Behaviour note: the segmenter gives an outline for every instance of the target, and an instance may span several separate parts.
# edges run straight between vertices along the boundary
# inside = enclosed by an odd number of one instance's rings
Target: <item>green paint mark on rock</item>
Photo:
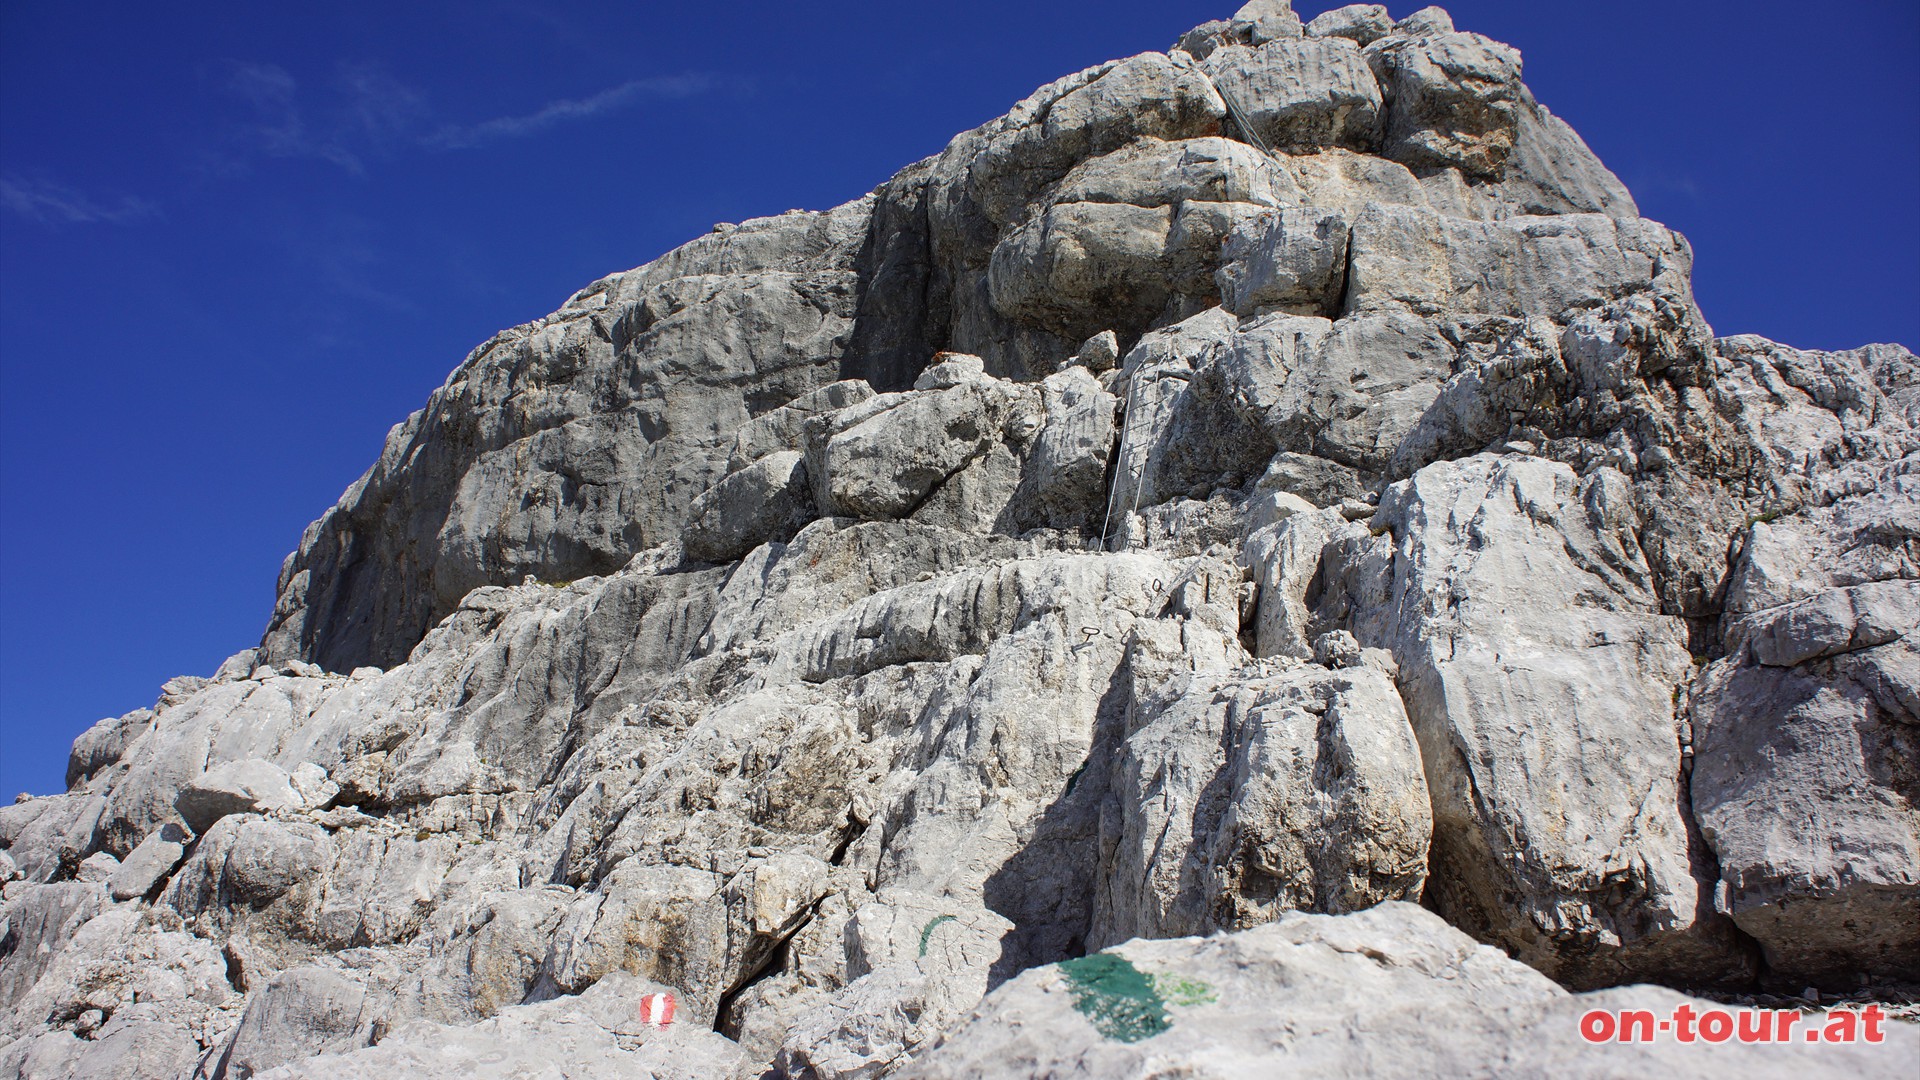
[[[957,921],[956,917],[951,915],[941,915],[930,921],[923,929],[919,944],[919,956],[924,958],[927,954],[930,938],[935,928],[945,922]]]
[[[1218,996],[1211,986],[1205,982],[1164,973],[1150,976],[1155,989],[1167,1003],[1184,1007],[1190,1007],[1216,1002]]]
[[[1067,978],[1075,1009],[1087,1018],[1104,1037],[1131,1044],[1168,1030],[1171,1021],[1165,1010],[1165,1001],[1155,987],[1153,980],[1121,956],[1102,953],[1064,962],[1058,965]]]
[[[1145,974],[1120,955],[1102,953],[1060,963],[1058,967],[1066,975],[1075,1009],[1087,1017],[1104,1037],[1123,1042],[1136,1042],[1160,1034],[1172,1025],[1165,1006],[1193,1007],[1217,1001],[1215,989],[1206,982],[1166,973]]]

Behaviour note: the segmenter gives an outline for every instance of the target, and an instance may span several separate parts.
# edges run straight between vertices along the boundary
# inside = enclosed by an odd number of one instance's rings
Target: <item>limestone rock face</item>
[[[1920,824],[1911,799],[1920,782],[1915,754],[1920,707],[1920,582],[1912,579],[1920,502],[1910,476],[1898,476],[1873,491],[1793,519],[1751,523],[1729,580],[1726,656],[1710,665],[1688,699],[1694,756],[1692,792],[1703,833],[1716,854],[1730,915],[1761,944],[1771,968],[1819,982],[1841,978],[1841,967],[1884,977],[1920,967],[1920,936],[1912,928],[1914,885],[1920,882]]]
[[[305,801],[288,772],[268,762],[252,758],[221,763],[189,782],[175,799],[175,807],[191,830],[203,833],[216,822],[231,814],[299,808]]]
[[[1115,781],[1116,836],[1102,839],[1115,850],[1090,940],[1096,944],[1242,928],[1268,922],[1285,910],[1348,911],[1421,894],[1433,825],[1419,749],[1391,679],[1377,668],[1358,667],[1334,673],[1316,665],[1263,677],[1184,675],[1139,705],[1138,729],[1127,741]]]
[[[1518,51],[1475,34],[1454,33],[1450,21],[1420,20],[1416,17],[1396,25],[1391,33],[1367,46],[1367,59],[1392,99],[1383,148],[1384,155],[1415,168],[1454,168],[1470,178],[1500,177],[1517,141],[1521,64]]]
[[[76,739],[70,756],[67,780],[69,788],[118,762],[128,747],[146,726],[151,717],[150,710],[136,710],[122,717],[103,719]]]
[[[963,910],[944,898],[897,891],[864,906],[847,921],[848,973],[852,981],[788,1032],[774,1068],[788,1075],[830,1078],[867,1076],[911,1060],[909,1051],[933,1039],[965,1015],[987,991],[994,963],[1000,958],[999,938],[1013,928],[1005,919],[983,909]]]
[[[682,533],[682,546],[690,558],[722,562],[734,561],[767,541],[787,540],[811,519],[813,498],[803,454],[789,449],[765,456],[730,474],[696,500],[690,510],[691,518]]]
[[[1276,148],[1344,146],[1365,151],[1379,140],[1383,95],[1358,45],[1342,36],[1272,40],[1255,48],[1233,45],[1211,52],[1203,65],[1226,102],[1230,102],[1253,128],[1249,134]]]
[[[150,834],[133,850],[107,880],[114,900],[128,900],[146,895],[167,879],[182,860],[191,837],[180,827],[168,824]]]
[[[1658,613],[1624,476],[1603,466],[1584,481],[1565,465],[1519,454],[1432,464],[1387,491],[1372,522],[1386,533],[1344,541],[1321,570],[1330,582],[1322,612],[1342,615],[1360,642],[1392,651],[1432,792],[1435,827],[1433,902],[1452,919],[1567,981],[1615,980],[1678,969],[1737,973],[1745,962],[1724,922],[1700,901],[1712,883],[1696,881],[1691,862],[1674,691],[1691,674],[1682,620]],[[1592,755],[1574,748],[1602,730],[1608,751]],[[1395,567],[1389,581],[1377,574],[1382,557]],[[1532,908],[1514,919],[1514,896]],[[1576,772],[1554,767],[1555,761],[1581,763]]]
[[[1835,1071],[1862,1077],[1902,1077],[1920,1048],[1912,1026],[1897,1024],[1880,1046],[1676,1042],[1586,1043],[1577,1028],[1587,1010],[1645,1010],[1662,1019],[1682,1004],[1702,1014],[1715,1004],[1647,984],[1574,995],[1410,904],[1390,903],[1346,917],[1294,914],[1268,925],[1223,936],[1135,942],[1093,956],[1030,971],[997,989],[945,1042],[904,1075],[923,1078],[1171,1075],[1364,1077],[1392,1075],[1605,1077],[1636,1075],[1796,1077]]]
[[[1338,212],[1290,207],[1238,222],[1225,241],[1226,262],[1216,273],[1224,309],[1244,317],[1275,308],[1297,314],[1336,315],[1342,302],[1350,226]]]
[[[617,570],[636,552],[675,538],[693,500],[718,479],[727,448],[747,421],[838,379],[859,289],[855,263],[872,211],[863,199],[829,212],[762,219],[714,233],[640,269],[595,282],[551,316],[502,333],[475,350],[421,411],[391,431],[379,461],[308,532],[281,572],[278,603],[263,644],[265,660],[308,659],[341,673],[362,665],[393,666],[474,587],[536,578],[563,581]]]
[[[1307,35],[1317,37],[1344,37],[1363,47],[1392,32],[1394,24],[1385,6],[1374,4],[1353,4],[1323,12],[1305,24],[1304,31]]]
[[[1877,993],[1920,978],[1920,359],[1896,344],[1820,353],[1712,331],[1693,299],[1685,238],[1639,215],[1623,186],[1524,86],[1517,52],[1455,27],[1446,13],[1352,5],[1302,23],[1284,0],[1256,0],[1177,44],[1067,75],[846,206],[724,226],[475,349],[289,556],[263,642],[77,739],[64,793],[0,808],[0,1074],[67,1077],[1157,1075],[1260,1075],[1286,1063],[1331,1074],[1812,1073],[1799,1048],[1631,1046],[1579,1042],[1586,1007],[1667,1009],[1689,990]],[[1912,1039],[1821,1051],[1821,1063],[1876,1076]],[[674,995],[674,1024],[643,1023],[645,994]]]
[[[417,1021],[394,1028],[377,1045],[318,1055],[248,1075],[264,1080],[331,1080],[404,1076],[432,1080],[502,1080],[529,1075],[556,1076],[571,1080],[603,1077],[636,1080],[696,1080],[733,1075],[739,1066],[737,1047],[720,1035],[679,1025],[662,1028],[642,1023],[633,1003],[657,986],[616,974],[580,996],[508,1008],[486,1021],[466,1028]],[[308,995],[307,1003],[325,1000]]]

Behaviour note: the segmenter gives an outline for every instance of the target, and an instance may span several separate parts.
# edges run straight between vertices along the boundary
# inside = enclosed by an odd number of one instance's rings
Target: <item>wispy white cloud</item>
[[[567,123],[622,109],[647,100],[682,100],[707,94],[724,88],[721,81],[705,74],[682,74],[633,80],[583,98],[556,100],[529,114],[496,118],[472,125],[448,125],[430,134],[422,141],[437,149],[465,149],[500,140],[527,136]]]
[[[127,196],[111,202],[102,202],[73,188],[44,179],[35,179],[9,174],[0,178],[0,205],[18,216],[50,225],[88,224],[95,223],[125,224],[155,215],[158,208],[145,200]]]
[[[271,63],[237,62],[231,65],[223,88],[249,106],[253,117],[239,125],[234,135],[244,152],[279,158],[311,158],[331,163],[357,176],[366,172],[361,153],[348,146],[354,133],[347,125],[335,124],[318,132],[309,124],[298,103],[299,82],[285,69]]]
[[[252,104],[261,112],[275,112],[291,108],[298,85],[292,75],[278,65],[253,62],[232,62],[225,85],[228,91]]]
[[[424,94],[371,65],[342,65],[329,93],[313,94],[285,69],[271,63],[233,62],[227,68],[221,89],[244,104],[249,116],[231,132],[240,157],[220,163],[226,171],[244,171],[248,157],[307,158],[327,161],[355,175],[364,175],[369,160],[385,157],[404,144],[434,150],[465,149],[529,135],[651,101],[683,100],[716,92],[744,90],[743,83],[698,73],[655,76],[632,80],[582,98],[557,100],[527,114],[500,117],[472,124],[433,124],[433,111]]]
[[[307,88],[286,68],[267,62],[230,61],[211,73],[211,85],[237,105],[239,114],[229,114],[222,137],[189,155],[196,170],[207,176],[244,177],[264,158],[320,160],[362,177],[370,165],[402,151],[467,149],[532,135],[645,103],[684,100],[712,94],[746,94],[752,87],[739,79],[692,72],[635,79],[581,98],[555,100],[534,111],[467,124],[436,124],[426,95],[371,64],[341,64],[332,80]],[[100,198],[43,177],[9,173],[0,178],[0,210],[44,224],[130,223],[159,214],[155,204],[137,197]]]
[[[350,132],[376,145],[386,145],[407,136],[430,119],[431,110],[423,93],[374,66],[366,64],[349,64],[340,68],[334,84],[344,100],[337,111],[337,126],[343,133]]]

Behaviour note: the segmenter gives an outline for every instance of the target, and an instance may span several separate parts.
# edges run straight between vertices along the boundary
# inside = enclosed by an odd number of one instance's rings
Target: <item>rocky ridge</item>
[[[1691,297],[1687,241],[1656,222],[1521,81],[1521,57],[1429,8],[1394,22],[1375,4],[1299,19],[1282,0],[1259,0],[1170,47],[1068,75],[847,206],[728,225],[478,347],[289,555],[263,642],[75,741],[67,793],[0,808],[0,1068],[26,1076],[462,1075],[513,1062],[572,1075],[1013,1075],[1142,1068],[1141,1045],[1189,1055],[1190,1075],[1229,1075],[1294,1052],[1356,1076],[1441,1051],[1466,1074],[1607,1070],[1575,1037],[1566,987],[1643,1003],[1690,989],[1845,992],[1920,979],[1920,361],[1899,345],[1822,353],[1713,333]],[[1295,1043],[1194,996],[1148,1044],[1115,1040],[1064,1012],[1031,1061],[982,1033],[1086,956],[1185,964],[1224,987],[1221,965],[1306,964],[1329,1017],[1370,993],[1428,1017],[1461,1007],[1449,971],[1499,1014],[1449,1045]],[[636,996],[675,992],[681,1020],[662,1032],[636,1024]],[[1322,939],[1392,971],[1284,959]],[[1680,1073],[1744,1065],[1668,1045],[1647,1050]],[[1908,1035],[1846,1067],[1897,1074]]]

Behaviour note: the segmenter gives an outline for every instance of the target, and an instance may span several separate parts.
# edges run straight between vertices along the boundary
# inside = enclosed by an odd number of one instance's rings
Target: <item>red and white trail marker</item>
[[[639,1016],[642,1023],[664,1027],[672,1022],[675,1010],[675,997],[669,993],[655,993],[642,996],[639,1003]]]

